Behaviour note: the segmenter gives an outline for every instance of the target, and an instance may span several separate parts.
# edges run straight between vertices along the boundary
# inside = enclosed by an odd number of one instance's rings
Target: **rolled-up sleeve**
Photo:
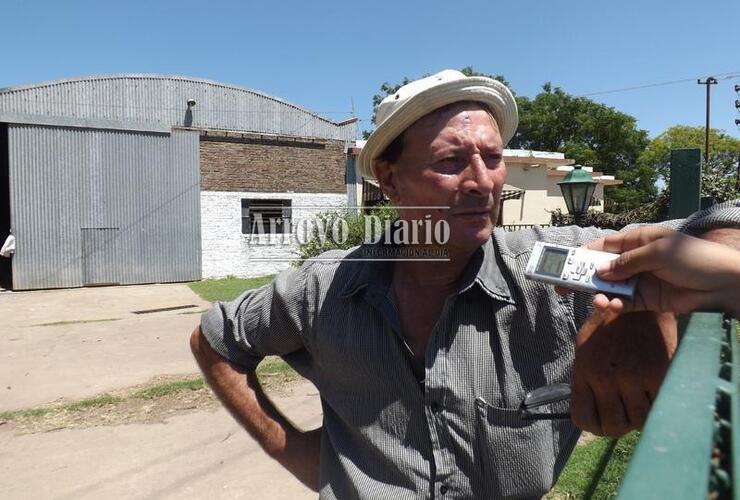
[[[732,228],[740,229],[740,200],[732,200],[726,202],[720,203],[703,210],[695,212],[685,219],[679,219],[667,220],[656,224],[670,229],[682,232],[689,235],[698,236],[711,229]],[[630,224],[621,229],[622,232],[633,230],[651,224],[641,223]]]
[[[307,320],[306,281],[306,266],[296,269],[289,269],[279,274],[273,282],[260,288],[246,291],[231,302],[218,302],[201,316],[201,332],[215,351],[235,365],[247,371],[254,370],[263,358],[268,355],[284,355],[306,348],[304,333],[308,328]]]
[[[696,234],[704,232],[711,229],[726,228],[740,228],[740,198],[715,205],[695,213],[683,220],[676,221],[677,228],[683,232],[691,234]]]

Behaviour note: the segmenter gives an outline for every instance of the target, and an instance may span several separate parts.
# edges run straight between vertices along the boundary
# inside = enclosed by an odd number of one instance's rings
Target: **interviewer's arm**
[[[266,453],[277,461],[303,483],[314,491],[318,491],[321,428],[305,432],[299,430],[285,417],[276,408],[264,393],[254,371],[243,372],[238,370],[212,348],[202,334],[199,326],[192,334],[190,340],[191,349],[201,369],[212,389],[239,424],[259,443]]]

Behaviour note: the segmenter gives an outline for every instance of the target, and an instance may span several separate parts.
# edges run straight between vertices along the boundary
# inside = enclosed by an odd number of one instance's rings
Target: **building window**
[[[291,221],[291,199],[241,199],[242,213],[242,234],[256,234],[289,233],[291,230],[290,219]]]

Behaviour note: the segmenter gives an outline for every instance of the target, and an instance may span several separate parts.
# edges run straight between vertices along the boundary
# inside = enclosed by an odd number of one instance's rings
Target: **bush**
[[[629,224],[640,223],[651,223],[660,222],[668,219],[670,200],[670,190],[666,189],[660,193],[652,203],[648,203],[629,211],[617,214],[590,211],[583,216],[580,225],[585,227],[592,226],[601,228],[618,230]],[[702,176],[702,196],[712,198],[716,204],[740,198],[740,187],[734,179],[704,172]],[[574,217],[557,209],[551,212],[551,225],[556,226],[574,225]]]
[[[654,202],[646,204],[632,210],[616,214],[606,213],[602,212],[590,211],[583,215],[580,225],[584,227],[594,226],[603,229],[611,229],[618,230],[630,224],[659,222],[667,219],[668,209],[670,198],[670,193],[666,190],[661,193]],[[551,226],[565,226],[575,224],[574,217],[567,213],[562,212],[559,208],[551,212]]]
[[[382,221],[395,221],[398,217],[398,213],[395,207],[389,204],[382,204],[372,209],[369,214],[355,214],[349,213],[345,210],[339,210],[320,213],[316,217],[317,223],[312,226],[313,232],[307,236],[307,241],[299,246],[299,252],[300,260],[296,263],[299,265],[309,258],[315,257],[329,250],[342,249],[348,249],[362,244],[378,236],[377,234],[365,235],[366,219],[371,216],[377,217]],[[332,229],[339,220],[343,220],[349,230],[347,239],[340,243],[330,236]]]

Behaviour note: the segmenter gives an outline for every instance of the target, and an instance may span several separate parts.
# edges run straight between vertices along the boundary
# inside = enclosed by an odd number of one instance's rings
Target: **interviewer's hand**
[[[617,315],[608,311],[605,315],[597,314],[588,319],[578,332],[573,370],[571,374],[571,417],[574,423],[582,429],[596,434],[616,437],[643,426],[664,377],[677,344],[676,322],[672,314],[657,314],[650,312],[640,312]]]
[[[613,234],[586,244],[587,248],[621,254],[617,259],[601,265],[597,270],[600,277],[606,280],[623,280],[640,273],[634,301],[617,298],[609,300],[603,293],[594,296],[594,307],[601,312],[608,310],[615,312],[645,310],[684,313],[699,309],[722,308],[736,316],[740,315],[740,252],[724,245],[696,238],[656,226],[647,226],[631,231]]]

